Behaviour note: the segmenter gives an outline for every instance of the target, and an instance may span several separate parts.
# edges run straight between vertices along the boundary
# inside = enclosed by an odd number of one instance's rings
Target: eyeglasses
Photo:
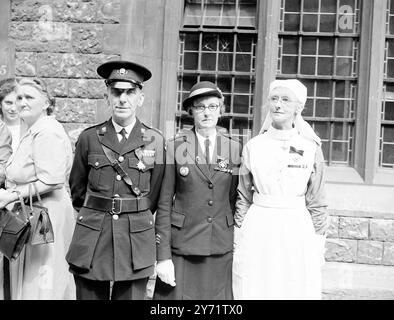
[[[207,109],[212,112],[216,111],[219,107],[219,105],[215,104],[210,104],[209,106],[199,105],[193,106],[193,109],[197,112],[199,113],[203,112]]]
[[[270,102],[275,104],[279,102],[280,100],[283,104],[287,105],[294,102],[298,102],[296,101],[291,100],[287,97],[285,96],[283,97],[275,96],[271,96],[268,98]]]

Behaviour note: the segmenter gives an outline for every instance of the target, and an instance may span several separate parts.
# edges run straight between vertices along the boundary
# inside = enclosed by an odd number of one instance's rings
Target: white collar
[[[116,133],[120,134],[118,133],[124,128],[125,130],[127,135],[129,135],[131,132],[136,122],[136,118],[134,118],[134,121],[129,125],[125,127],[123,127],[118,124],[112,119],[111,119],[116,132]]]

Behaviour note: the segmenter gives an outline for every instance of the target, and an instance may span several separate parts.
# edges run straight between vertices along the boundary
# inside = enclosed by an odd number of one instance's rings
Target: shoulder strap
[[[114,152],[107,147],[100,143],[101,146],[105,155],[108,159],[115,170],[122,178],[126,184],[130,187],[131,191],[138,197],[141,196],[141,192],[139,188],[133,184],[133,183],[129,175],[124,170],[120,165],[114,154]],[[98,129],[97,128],[96,132],[100,140]]]

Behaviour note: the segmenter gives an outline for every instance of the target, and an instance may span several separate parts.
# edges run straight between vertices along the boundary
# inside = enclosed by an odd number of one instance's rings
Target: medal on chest
[[[137,168],[141,171],[144,171],[142,170],[146,169],[146,167],[143,161],[142,160],[143,154],[143,150],[141,148],[138,148],[135,150],[135,154],[139,161],[137,164]]]

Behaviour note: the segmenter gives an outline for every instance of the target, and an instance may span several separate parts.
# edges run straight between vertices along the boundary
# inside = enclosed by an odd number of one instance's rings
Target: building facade
[[[145,85],[145,104],[139,115],[143,121],[160,129],[168,137],[192,125],[191,120],[181,108],[181,102],[193,84],[199,80],[209,80],[218,84],[225,97],[226,112],[219,124],[231,135],[237,137],[244,143],[258,132],[266,114],[265,106],[269,84],[274,79],[297,78],[308,87],[308,99],[303,115],[322,139],[327,169],[327,193],[331,217],[331,224],[327,246],[326,260],[331,262],[394,267],[394,115],[394,0],[82,0],[2,0],[0,4],[0,77],[42,77],[47,81],[56,100],[56,117],[64,125],[72,140],[76,140],[81,130],[108,118],[109,113],[103,101],[104,83],[95,72],[98,65],[104,61],[120,58],[142,63],[152,70],[153,76]]]

